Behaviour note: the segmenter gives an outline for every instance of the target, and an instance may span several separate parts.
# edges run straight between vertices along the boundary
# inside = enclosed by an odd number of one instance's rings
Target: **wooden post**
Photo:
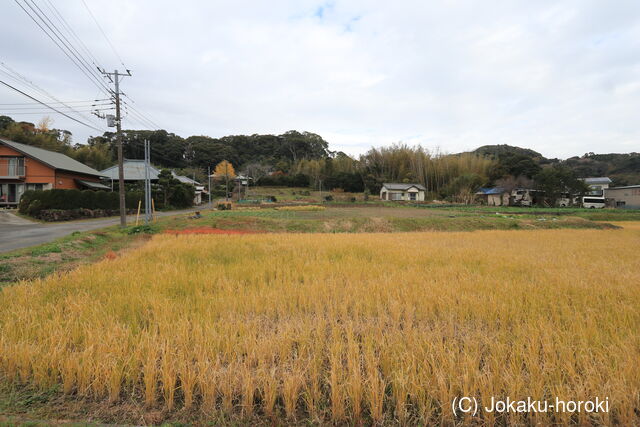
[[[139,200],[138,206],[137,210],[136,221],[135,225],[137,226],[139,221],[139,217],[141,208],[141,201]]]
[[[154,199],[152,199],[152,221],[155,223],[156,220],[155,207]]]

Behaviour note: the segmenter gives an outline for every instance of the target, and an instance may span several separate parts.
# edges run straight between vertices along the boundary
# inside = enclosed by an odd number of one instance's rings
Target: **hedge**
[[[19,207],[20,213],[26,214],[34,217],[39,215],[42,210],[70,210],[74,209],[107,210],[119,210],[119,196],[117,192],[100,191],[69,189],[54,189],[52,190],[30,190],[25,192],[21,197]],[[127,209],[136,209],[139,201],[144,201],[144,192],[128,192],[126,195],[126,205]]]

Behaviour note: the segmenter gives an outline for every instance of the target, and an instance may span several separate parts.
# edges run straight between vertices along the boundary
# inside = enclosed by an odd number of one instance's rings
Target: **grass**
[[[25,412],[77,420],[63,409],[81,403],[84,419],[115,423],[207,422],[246,424],[322,423],[387,424],[638,424],[640,407],[640,332],[640,267],[637,251],[640,227],[631,223],[622,230],[559,230],[342,234],[287,234],[154,236],[149,243],[121,257],[85,266],[66,274],[6,287],[0,294],[0,385],[23,400],[30,392],[58,390],[45,401],[35,403]],[[477,419],[455,417],[450,409],[453,397],[471,395],[487,405],[489,397],[580,400],[609,397],[610,413],[484,414]],[[2,409],[7,416],[22,412],[9,400]]]
[[[65,237],[57,239],[53,242],[0,254],[0,289],[4,286],[15,283],[19,281],[45,277],[55,272],[69,271],[82,265],[98,261],[108,253],[118,252],[141,243],[147,238],[143,235],[138,235],[131,232],[133,226],[121,231],[118,227],[108,227],[103,229],[86,232],[75,232]]]
[[[178,230],[192,227],[209,226],[214,228],[248,230],[267,232],[305,232],[322,233],[349,232],[353,233],[364,232],[452,231],[466,231],[496,229],[524,229],[591,228],[600,229],[612,226],[576,216],[535,215],[496,214],[487,211],[428,209],[394,206],[325,206],[304,205],[259,209],[245,209],[241,207],[228,211],[202,211],[203,218],[195,220],[181,215],[158,222],[160,229]]]

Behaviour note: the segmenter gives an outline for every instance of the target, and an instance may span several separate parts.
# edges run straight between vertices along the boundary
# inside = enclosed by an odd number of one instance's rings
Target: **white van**
[[[582,204],[583,208],[597,209],[604,208],[605,208],[605,198],[601,197],[589,197],[587,196],[582,198]]]

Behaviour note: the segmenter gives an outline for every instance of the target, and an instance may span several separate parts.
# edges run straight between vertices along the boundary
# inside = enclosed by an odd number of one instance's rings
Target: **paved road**
[[[21,218],[6,210],[0,210],[0,253],[31,246],[49,242],[77,231],[87,231],[117,224],[119,223],[119,217],[115,217],[100,219],[80,220],[68,222],[52,223],[45,224],[31,221]],[[158,212],[157,216],[166,216],[182,214],[192,212],[199,209],[195,208],[187,210],[164,212]],[[128,217],[128,223],[131,224],[135,217]]]

